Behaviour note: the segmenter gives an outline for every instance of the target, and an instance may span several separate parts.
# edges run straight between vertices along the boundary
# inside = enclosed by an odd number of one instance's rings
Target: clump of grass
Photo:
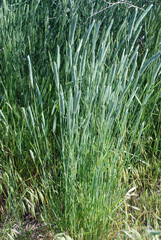
[[[100,9],[101,5],[93,2],[89,4],[84,1],[71,2],[63,1],[59,3],[51,2],[33,1],[24,3],[20,1],[7,3],[3,0],[3,5],[0,9],[2,57],[0,83],[1,94],[0,111],[0,156],[1,160],[0,173],[1,222],[5,223],[3,216],[11,216],[10,229],[15,221],[23,221],[25,213],[30,213],[36,218],[38,211],[40,219],[56,231],[67,232],[75,239],[107,239],[116,238],[120,239],[133,237],[141,239],[142,234],[138,231],[152,225],[153,229],[158,229],[159,215],[159,201],[154,207],[154,200],[158,195],[160,172],[160,123],[160,83],[158,79],[161,65],[160,58],[160,42],[158,29],[160,22],[160,6],[156,9],[151,4],[142,12],[137,9],[129,9],[125,6],[119,5],[112,8],[105,14],[100,12],[87,19],[87,15],[91,16]],[[15,232],[7,230],[2,232],[3,239],[10,234],[11,240]],[[137,204],[138,198],[139,193],[141,203]],[[146,202],[150,195],[150,202]]]

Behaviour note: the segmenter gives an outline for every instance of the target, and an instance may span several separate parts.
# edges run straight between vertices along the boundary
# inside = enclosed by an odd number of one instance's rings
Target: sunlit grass
[[[0,72],[0,202],[1,230],[0,237],[4,239],[14,239],[25,235],[27,240],[35,229],[25,230],[24,219],[31,214],[39,229],[47,226],[45,236],[52,238],[57,233],[63,232],[64,237],[69,234],[73,239],[144,239],[149,235],[158,239],[160,232],[160,172],[160,84],[159,77],[161,72],[160,17],[160,6],[145,5],[144,11],[122,5],[118,5],[111,8],[106,12],[98,13],[93,17],[87,18],[108,4],[89,3],[77,1],[71,5],[66,1],[61,1],[57,3],[53,1],[29,1],[25,2],[19,1],[4,2],[0,9],[0,49],[1,53]]]

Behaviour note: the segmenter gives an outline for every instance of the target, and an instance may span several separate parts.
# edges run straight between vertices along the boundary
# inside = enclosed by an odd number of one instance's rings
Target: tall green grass
[[[160,76],[161,59],[160,18],[161,8],[147,5],[143,12],[137,8],[129,8],[124,4],[118,5],[99,13],[98,11],[106,7],[106,3],[96,3],[92,1],[35,1],[4,1],[0,9],[0,52],[0,133],[0,184],[1,220],[4,224],[8,215],[11,221],[10,231],[1,231],[2,238],[7,239],[6,234],[14,235],[12,228],[12,219],[18,221],[22,220],[25,214],[31,213],[35,217],[39,212],[39,218],[56,231],[69,232],[74,239],[109,239],[114,238],[123,239],[129,236],[128,228],[135,226],[134,221],[129,219],[130,214],[135,216],[137,207],[134,194],[145,192],[148,179],[152,181],[152,196],[150,205],[143,203],[154,212],[153,197],[159,184],[160,172]],[[157,227],[157,221],[147,212],[147,220],[152,219],[153,228]],[[130,211],[130,202],[136,204]]]

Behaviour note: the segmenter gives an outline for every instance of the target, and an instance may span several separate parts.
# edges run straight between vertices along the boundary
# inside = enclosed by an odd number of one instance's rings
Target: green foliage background
[[[153,228],[158,227],[157,217],[159,213],[160,155],[160,125],[161,119],[160,108],[161,103],[160,99],[161,35],[161,5],[157,2],[133,2],[135,7],[124,3],[111,6],[103,1],[43,1],[39,0],[35,1],[8,1],[2,0],[0,10],[0,161],[0,181],[1,223],[5,222],[5,216],[9,215],[11,220],[23,220],[24,215],[30,213],[34,216],[39,212],[39,221],[47,222],[56,231],[67,231],[76,239],[110,239],[114,237],[121,239],[127,236],[128,228],[145,228],[145,222],[152,222]],[[131,208],[125,209],[129,201],[137,207],[134,191],[140,195],[142,199],[138,214]],[[146,209],[146,219],[141,223],[142,209]],[[5,238],[6,232],[2,231],[2,237]],[[128,216],[135,216],[135,221]]]

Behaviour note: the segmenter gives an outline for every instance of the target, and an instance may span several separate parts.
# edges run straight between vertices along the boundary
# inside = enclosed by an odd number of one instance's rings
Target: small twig
[[[105,8],[100,10],[101,11],[96,12],[92,15],[87,18],[88,19],[98,14],[99,13],[100,13],[106,10],[107,9],[112,7],[113,6],[109,6]]]
[[[56,19],[56,17],[50,17],[47,19],[51,20],[52,19]]]
[[[118,4],[126,4],[132,7],[137,8],[143,11],[144,11],[144,9],[139,7],[137,7],[137,6],[127,2],[128,1],[124,2],[123,0],[118,2],[113,3],[107,2],[109,1],[104,0],[104,2],[111,5],[112,6]]]
[[[107,9],[108,9],[115,5],[120,4],[126,4],[132,7],[137,8],[143,11],[144,11],[144,9],[136,6],[130,3],[121,1],[113,3],[107,2],[109,1],[104,0],[105,3],[109,4],[109,6],[104,8],[99,11],[96,12],[92,15],[87,18],[88,19],[98,14],[99,13],[100,13],[106,10]]]

